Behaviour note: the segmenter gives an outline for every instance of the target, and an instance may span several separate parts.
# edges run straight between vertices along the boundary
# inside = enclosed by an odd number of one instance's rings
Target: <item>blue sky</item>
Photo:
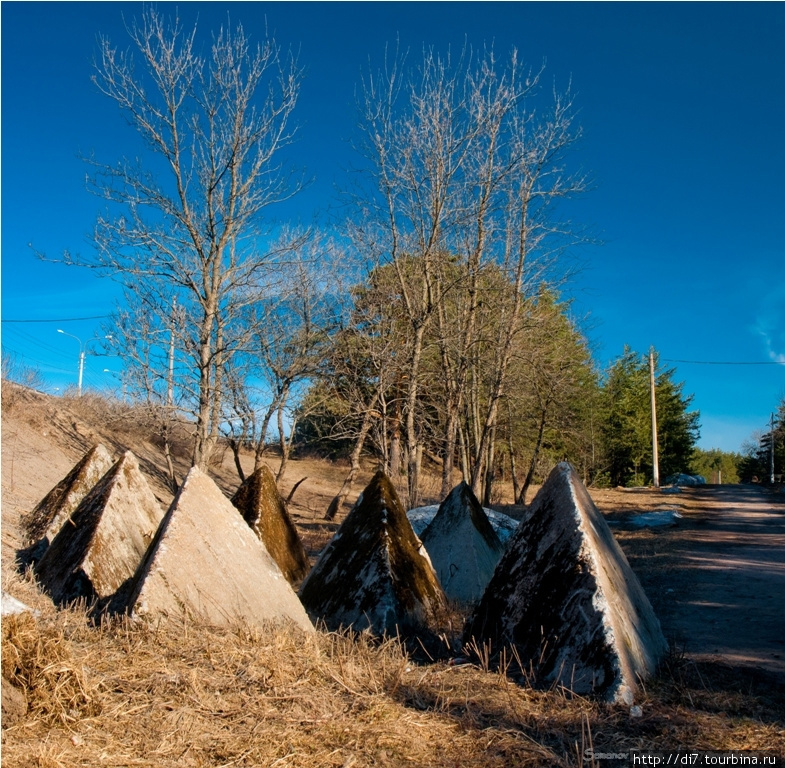
[[[265,19],[280,43],[297,49],[306,74],[296,112],[300,131],[290,159],[314,177],[314,183],[279,215],[308,221],[337,205],[336,192],[352,159],[349,143],[356,126],[354,90],[370,59],[379,63],[385,44],[399,42],[415,56],[425,44],[442,51],[492,43],[500,55],[514,47],[535,67],[547,61],[547,76],[563,88],[571,79],[584,135],[572,158],[595,179],[595,188],[569,207],[572,219],[596,232],[604,244],[580,251],[583,269],[567,289],[579,315],[588,314],[589,335],[603,364],[621,354],[625,343],[643,354],[653,344],[664,360],[751,363],[747,365],[671,363],[702,416],[701,446],[735,450],[755,431],[765,429],[769,415],[785,394],[785,3],[215,3],[160,4],[167,14],[177,9],[187,27],[197,20],[205,35],[229,17],[261,36]],[[102,203],[85,189],[86,166],[78,156],[91,153],[109,162],[135,150],[134,138],[113,104],[89,82],[98,33],[125,45],[124,20],[142,12],[140,3],[2,3],[2,347],[43,372],[49,391],[60,391],[77,380],[78,341],[57,333],[58,327],[84,340],[99,332],[101,320],[67,320],[110,314],[118,288],[112,281],[37,259],[28,244],[50,256],[89,250],[88,234]],[[120,360],[87,356],[85,385],[111,387]]]

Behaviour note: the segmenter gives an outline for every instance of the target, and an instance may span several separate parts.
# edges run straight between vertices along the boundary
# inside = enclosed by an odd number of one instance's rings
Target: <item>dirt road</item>
[[[632,547],[630,561],[638,572],[659,617],[666,637],[691,658],[701,662],[716,662],[736,667],[756,668],[785,678],[785,499],[755,486],[728,485],[685,488],[681,494],[661,498],[664,505],[670,504],[684,514],[676,527],[628,535]],[[622,522],[623,529],[631,528]]]

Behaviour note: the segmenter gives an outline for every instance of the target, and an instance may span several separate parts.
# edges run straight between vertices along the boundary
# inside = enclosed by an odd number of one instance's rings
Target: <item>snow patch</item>
[[[663,526],[676,525],[678,520],[682,518],[682,514],[675,510],[667,509],[637,514],[628,521],[637,527],[659,527]]]
[[[519,521],[502,513],[483,507],[486,514],[495,532],[504,545],[518,528]],[[420,537],[436,515],[440,505],[429,505],[408,510],[406,514],[416,535]]]

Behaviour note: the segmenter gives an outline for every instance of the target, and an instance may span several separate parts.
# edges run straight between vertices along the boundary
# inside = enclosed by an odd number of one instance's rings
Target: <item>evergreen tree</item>
[[[741,454],[712,449],[707,450],[695,449],[691,465],[691,473],[704,477],[708,483],[734,484],[739,482],[739,469],[743,458]]]
[[[610,368],[602,392],[602,417],[601,431],[606,468],[612,485],[641,485],[653,479],[650,384],[648,361],[626,346],[624,353]],[[683,395],[683,383],[674,382],[674,368],[657,372],[655,366],[655,386],[657,405],[660,476],[664,477],[679,472],[688,472],[694,448],[699,435],[699,412],[689,410],[693,397]]]
[[[745,454],[740,463],[740,476],[742,482],[762,481],[768,482],[771,475],[771,447],[773,439],[774,451],[773,466],[775,481],[780,482],[785,474],[785,397],[783,397],[774,415],[774,428],[751,440],[743,449]]]

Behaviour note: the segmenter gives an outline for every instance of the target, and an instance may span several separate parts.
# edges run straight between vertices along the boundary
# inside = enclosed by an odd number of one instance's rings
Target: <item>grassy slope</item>
[[[509,682],[505,675],[481,669],[483,664],[415,663],[395,641],[379,644],[321,632],[311,640],[281,629],[223,631],[190,625],[132,626],[124,622],[91,628],[80,611],[56,611],[31,580],[14,572],[13,555],[22,542],[19,520],[98,438],[116,453],[127,446],[139,456],[162,503],[171,497],[163,484],[160,452],[133,414],[109,410],[100,402],[69,403],[24,392],[3,393],[3,587],[41,612],[37,621],[27,615],[3,620],[2,673],[25,691],[30,705],[26,717],[3,732],[3,765],[14,766],[399,766],[581,766],[585,748],[601,752],[682,749],[730,750],[753,749],[785,753],[782,693],[768,681],[729,667],[703,667],[673,654],[658,679],[650,682],[641,704],[643,717],[632,717],[628,709],[568,697],[563,691],[535,691]],[[320,520],[346,469],[313,460],[293,463],[281,488],[284,493],[303,476],[310,477],[297,492],[292,514],[313,558],[336,528]],[[213,473],[225,492],[231,493],[239,482],[227,455]],[[631,554],[645,551],[649,534],[627,535],[622,542]],[[624,494],[604,496],[604,502],[623,508]]]

